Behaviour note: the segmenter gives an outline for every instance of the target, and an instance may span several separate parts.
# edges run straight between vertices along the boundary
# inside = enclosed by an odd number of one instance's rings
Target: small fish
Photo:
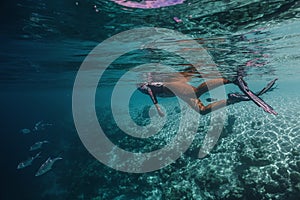
[[[44,121],[40,121],[36,123],[33,129],[33,131],[37,131],[43,129],[42,122]]]
[[[17,167],[17,169],[21,169],[31,165],[34,160],[38,157],[40,156],[41,152],[40,152],[35,155],[35,156],[28,159],[20,163],[19,164]]]
[[[31,132],[30,129],[24,128],[25,129],[21,129],[20,132],[20,133],[25,134],[29,134]]]
[[[63,159],[60,157],[56,157],[58,158],[51,159],[51,157],[50,157],[45,161],[46,162],[42,164],[41,167],[40,167],[35,175],[35,176],[39,176],[44,174],[52,169],[53,164],[57,161]]]
[[[47,126],[51,126],[53,125],[49,123],[45,123],[42,121],[40,121],[36,123],[33,129],[33,131],[45,130],[46,125]]]
[[[45,140],[46,141],[41,141],[37,142],[30,147],[29,151],[33,151],[41,148],[43,144],[48,143],[49,143],[49,142]]]

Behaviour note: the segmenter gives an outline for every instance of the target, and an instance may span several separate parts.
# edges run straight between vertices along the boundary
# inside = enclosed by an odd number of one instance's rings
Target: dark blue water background
[[[1,186],[0,199],[88,199],[102,195],[99,199],[111,199],[126,193],[125,199],[131,199],[143,195],[132,185],[143,184],[143,175],[136,175],[117,172],[95,161],[80,142],[72,119],[72,88],[77,71],[87,54],[99,43],[117,33],[134,28],[146,26],[169,28],[200,39],[199,41],[211,54],[225,77],[232,77],[238,68],[244,68],[248,75],[248,79],[255,89],[259,88],[272,78],[280,77],[280,91],[284,91],[286,96],[292,97],[299,93],[299,52],[300,42],[299,1],[207,1],[187,0],[184,4],[156,9],[147,10],[122,7],[110,1],[76,1],[12,0],[0,2],[0,71],[1,139]],[[97,94],[97,106],[104,107],[108,103],[104,97],[110,94],[113,83],[132,64],[128,58],[113,66],[113,76],[102,79],[103,90]],[[35,161],[32,166],[21,170],[16,170],[18,163],[37,152],[29,153],[28,148],[34,142],[47,139],[51,142],[42,149],[42,158]],[[63,156],[63,160],[56,163],[53,170],[41,177],[34,177],[35,172],[47,157]],[[24,128],[31,128],[40,120],[54,124],[45,130],[23,136],[19,131]],[[300,195],[298,187],[290,195],[288,191],[278,191],[283,199],[292,199]],[[244,199],[263,198],[259,192],[251,197],[251,189],[245,188]],[[133,104],[145,103],[151,105],[151,101],[136,93],[137,100]],[[161,173],[175,172],[186,165],[177,162],[169,171],[162,171]],[[188,189],[186,193],[174,192],[174,197],[187,199]],[[128,189],[118,189],[113,182],[120,180],[120,185]],[[174,16],[183,19],[181,24],[173,20]],[[190,151],[189,159],[198,159]],[[161,186],[165,192],[170,185]],[[161,60],[154,55],[152,61]],[[168,192],[160,198],[168,198]],[[101,192],[97,188],[106,188]],[[148,59],[141,59],[141,64]],[[269,98],[277,98],[274,94]],[[114,177],[108,181],[108,176]],[[102,192],[107,191],[106,197]],[[142,199],[147,197],[146,192]],[[217,199],[217,193],[213,193]]]

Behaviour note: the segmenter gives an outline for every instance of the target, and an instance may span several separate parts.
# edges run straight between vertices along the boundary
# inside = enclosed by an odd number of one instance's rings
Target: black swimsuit
[[[149,95],[151,98],[154,104],[157,104],[157,101],[156,96],[163,97],[171,97],[175,96],[173,92],[166,87],[163,83],[164,82],[149,82],[151,83],[146,83],[142,84],[138,87],[138,91],[139,90],[144,93]]]

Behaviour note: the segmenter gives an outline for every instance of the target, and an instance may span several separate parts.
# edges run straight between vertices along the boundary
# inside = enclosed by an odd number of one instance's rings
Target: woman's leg
[[[222,78],[218,79],[215,79],[207,81],[206,82],[201,84],[198,88],[196,88],[190,85],[185,82],[178,82],[166,83],[165,86],[172,91],[175,95],[179,97],[187,103],[196,111],[203,115],[211,112],[211,111],[219,109],[224,107],[230,104],[236,103],[235,101],[229,100],[222,100],[215,102],[212,103],[206,106],[198,99],[200,95],[201,95],[209,90],[207,89],[213,89],[221,85],[231,83],[229,80]]]
[[[232,83],[232,82],[224,78],[217,78],[219,79],[215,79],[209,80],[203,83],[199,86],[197,88],[191,85],[184,81],[180,81],[170,82],[165,83],[165,86],[169,89],[176,95],[183,99],[188,98],[188,99],[193,98],[199,98],[199,97],[210,89],[213,89],[219,86],[226,84]]]
[[[214,79],[206,81],[200,85],[195,89],[195,92],[198,98],[203,94],[207,92],[209,90],[211,90],[222,85],[232,83],[232,82],[227,79],[223,78],[216,78],[218,79]]]
[[[183,99],[197,98],[196,97],[196,88],[188,84],[184,81],[177,81],[175,82],[171,82],[165,83],[165,87],[166,87],[171,91],[177,96]]]
[[[191,98],[192,99],[185,99],[186,102],[197,112],[203,115],[210,113],[210,112],[224,107],[230,104],[232,103],[228,100],[221,100],[210,104],[206,106],[204,105],[203,104],[199,99],[195,99]]]

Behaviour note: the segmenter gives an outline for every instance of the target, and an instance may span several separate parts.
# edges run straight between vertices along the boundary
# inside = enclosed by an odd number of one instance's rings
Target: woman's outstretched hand
[[[159,115],[161,116],[159,117],[164,117],[165,115],[162,111],[158,104],[155,104],[157,110]]]

